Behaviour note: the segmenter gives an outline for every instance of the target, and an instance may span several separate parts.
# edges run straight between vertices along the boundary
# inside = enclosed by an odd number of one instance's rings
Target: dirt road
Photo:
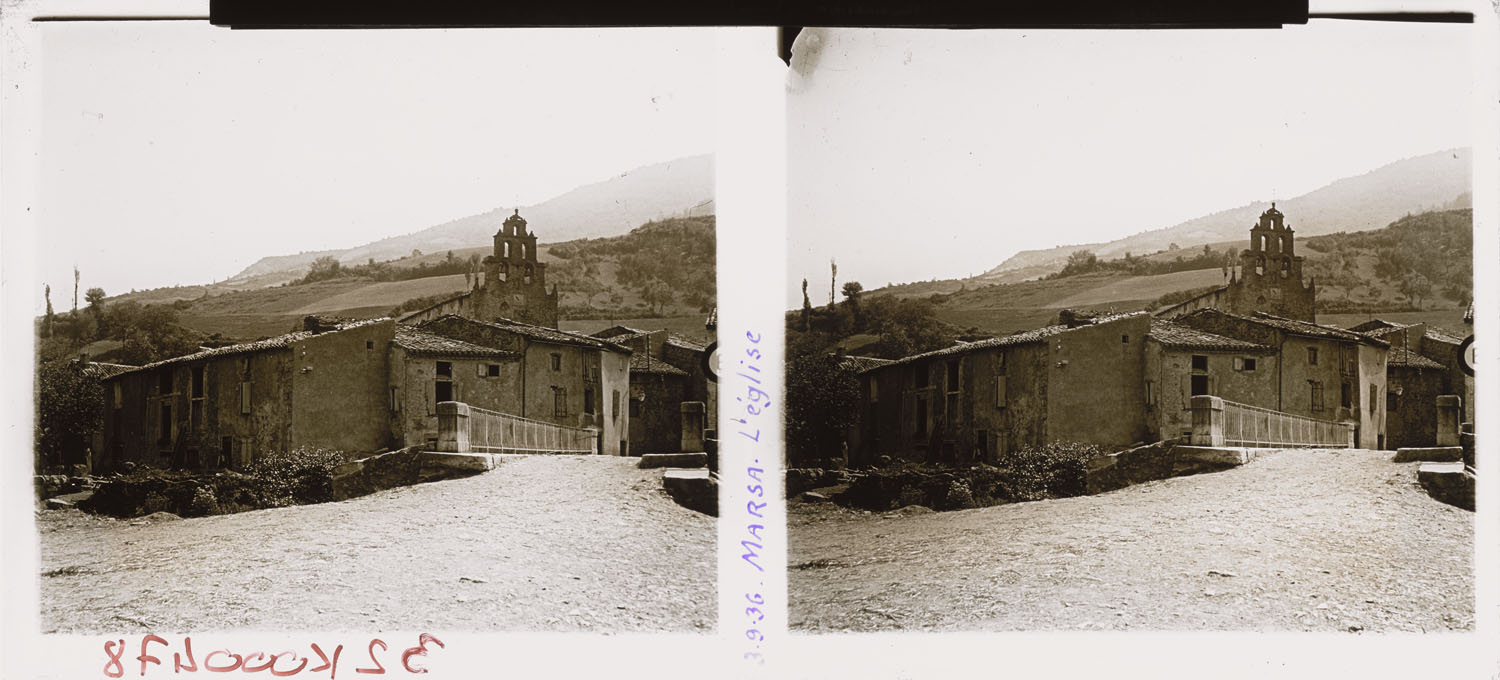
[[[680,507],[661,491],[661,470],[637,470],[634,459],[589,456],[522,456],[507,458],[496,470],[473,477],[395,489],[344,502],[143,524],[87,516],[75,511],[51,511],[40,515],[42,631],[47,632],[190,632],[238,629],[360,631],[395,629],[708,632],[716,625],[714,519]]]
[[[1474,617],[1472,562],[1474,514],[1431,500],[1415,483],[1415,464],[1389,463],[1390,451],[1272,451],[1242,467],[1223,472],[1157,481],[1096,496],[1035,502],[947,513],[871,515],[823,506],[794,505],[789,511],[789,582],[792,628],[805,631],[1158,629],[1162,630],[1437,631],[1472,628]]]

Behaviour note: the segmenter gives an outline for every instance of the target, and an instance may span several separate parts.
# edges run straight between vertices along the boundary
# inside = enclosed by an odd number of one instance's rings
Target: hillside
[[[1425,321],[1450,330],[1461,327],[1459,320],[1472,292],[1472,210],[1464,209],[1407,215],[1378,230],[1334,233],[1297,240],[1297,252],[1305,258],[1305,272],[1318,286],[1319,322],[1351,325],[1375,316],[1408,322]],[[1155,308],[1163,296],[1225,284],[1226,271],[1222,266],[1150,275],[1134,275],[1106,267],[1122,261],[1103,262],[1099,271],[1011,283],[991,283],[983,277],[902,284],[863,292],[863,300],[886,298],[929,302],[933,318],[956,328],[974,328],[984,333],[1001,334],[1030,329],[1055,322],[1059,310],[1067,308],[1126,311]],[[1202,246],[1132,256],[1134,262],[1164,266],[1205,256]],[[852,354],[875,342],[872,334],[850,334],[840,342]],[[1245,246],[1244,239],[1207,244],[1216,261],[1225,251],[1237,252]]]
[[[1300,236],[1376,229],[1410,213],[1466,206],[1471,188],[1471,150],[1460,147],[1399,161],[1358,176],[1341,179],[1305,195],[1276,202]],[[977,278],[988,283],[1008,283],[1034,278],[1060,270],[1071,252],[1086,248],[1102,258],[1119,258],[1127,252],[1143,253],[1164,250],[1174,243],[1186,250],[1224,241],[1238,241],[1266,206],[1266,201],[1257,201],[1164,228],[1147,231],[1105,243],[1071,245],[1019,253]]]
[[[650,220],[671,217],[701,215],[705,209],[711,214],[715,180],[713,155],[699,155],[638,168],[606,180],[582,186],[544,202],[519,208],[538,236],[552,242],[617,235]],[[463,217],[403,235],[386,238],[342,250],[313,252],[262,258],[225,282],[232,285],[256,277],[280,277],[276,284],[299,277],[316,257],[332,255],[343,263],[361,263],[371,259],[386,260],[410,255],[414,251],[427,253],[461,249],[488,242],[498,224],[512,213],[513,206],[503,206],[484,213]]]
[[[539,245],[538,260],[548,264],[548,280],[559,288],[562,316],[585,328],[590,320],[630,319],[635,324],[653,325],[646,318],[672,319],[671,327],[700,331],[704,314],[713,306],[716,288],[715,217],[674,218],[642,224],[624,235]],[[384,316],[406,302],[411,310],[466,290],[470,284],[463,273],[393,281],[375,281],[367,277],[351,276],[300,284],[220,292],[200,286],[132,293],[107,299],[106,305],[129,301],[144,304],[172,303],[183,327],[208,335],[216,333],[227,339],[250,339],[287,332],[304,316],[315,314],[357,319]],[[399,258],[381,263],[390,269],[409,270],[449,260],[449,250]],[[492,253],[491,244],[452,250],[452,257],[461,260]]]

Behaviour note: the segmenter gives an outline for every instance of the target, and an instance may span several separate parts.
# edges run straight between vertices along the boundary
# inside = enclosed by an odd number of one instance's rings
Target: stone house
[[[598,407],[599,390],[616,384],[624,389],[628,350],[605,350],[601,367],[587,381],[579,365],[587,352],[557,350],[551,354],[567,354],[574,369],[544,376],[538,389],[536,374],[546,374],[551,355],[537,356],[537,349],[574,346],[563,343],[476,344],[427,329],[402,326],[387,318],[334,325],[309,317],[301,331],[253,342],[209,349],[113,374],[103,380],[105,393],[103,444],[95,466],[106,471],[128,461],[162,468],[242,468],[268,452],[284,452],[298,447],[321,447],[358,454],[431,443],[437,438],[436,402],[452,400],[503,413],[526,416],[576,427],[601,427],[601,436],[621,437],[628,431],[628,419],[623,413],[615,427],[586,411]],[[550,409],[568,409],[568,416],[552,418]],[[597,355],[589,366],[601,366]]]
[[[388,410],[389,347],[396,331],[389,318],[330,327],[310,318],[301,331],[249,343],[213,348],[124,371],[105,379],[104,447],[97,466],[108,471],[127,461],[162,468],[242,468],[263,453],[307,446],[352,451],[376,451],[393,446]]]
[[[453,314],[416,325],[418,329],[436,335],[518,355],[517,375],[520,398],[519,410],[511,415],[571,427],[600,429],[598,452],[609,455],[629,455],[630,414],[628,408],[631,350],[626,346],[585,335],[504,319],[483,322]]]
[[[518,414],[525,408],[521,390],[521,353],[477,345],[434,334],[409,326],[397,324],[391,345],[388,382],[391,435],[402,446],[435,446],[438,436],[436,403],[444,401],[457,401],[501,413]]]
[[[483,275],[475,280],[473,289],[449,298],[427,308],[413,312],[400,318],[401,323],[418,323],[452,315],[457,315],[483,320],[497,320],[506,319],[555,329],[559,326],[558,293],[555,286],[549,291],[546,282],[546,263],[538,261],[537,236],[527,230],[527,223],[517,209],[513,215],[506,218],[493,237],[493,253],[483,259]]]
[[[1201,309],[1174,319],[1176,323],[1203,331],[1272,348],[1280,359],[1275,363],[1276,399],[1274,405],[1257,404],[1273,410],[1324,420],[1353,423],[1355,427],[1356,447],[1376,449],[1385,447],[1387,342],[1363,333],[1260,313],[1245,316],[1214,309]]]
[[[717,385],[707,377],[704,365],[708,348],[664,330],[645,331],[623,326],[614,326],[595,332],[592,336],[629,347],[632,351],[630,370],[630,413],[633,424],[629,447],[632,454],[681,452],[683,427],[682,404],[686,402],[704,403],[706,427],[713,430],[717,412]]]
[[[1448,394],[1460,396],[1460,422],[1464,421],[1473,397],[1473,379],[1458,367],[1457,349],[1462,340],[1422,324],[1403,324],[1375,319],[1350,328],[1387,341],[1390,345],[1387,362],[1387,448],[1435,446],[1437,427],[1436,396]]]
[[[1145,357],[1145,403],[1148,441],[1188,437],[1192,428],[1190,402],[1191,396],[1212,395],[1233,402],[1274,409],[1278,402],[1278,382],[1280,356],[1272,346],[1223,336],[1161,319],[1153,319],[1147,338]]]
[[[1155,311],[1155,315],[1166,318],[1182,315],[1199,309],[1218,309],[1244,315],[1262,312],[1300,321],[1316,322],[1314,281],[1303,282],[1303,257],[1295,254],[1294,232],[1274,203],[1250,229],[1249,247],[1240,252],[1238,266],[1231,271],[1228,284],[1184,301]]]
[[[860,434],[851,440],[850,464],[869,464],[882,455],[944,463],[997,462],[1011,451],[1056,442],[1075,441],[1115,446],[1140,441],[1147,435],[1144,398],[1143,352],[1152,321],[1144,312],[1088,319],[1065,315],[1060,324],[999,338],[961,344],[870,367],[860,374],[863,410],[858,419]]]

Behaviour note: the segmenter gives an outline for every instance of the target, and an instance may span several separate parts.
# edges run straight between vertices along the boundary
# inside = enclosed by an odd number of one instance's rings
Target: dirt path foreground
[[[1244,466],[1223,472],[1162,480],[1099,495],[942,513],[869,515],[846,510],[794,505],[789,511],[789,584],[792,628],[805,631],[940,630],[1074,630],[1105,629],[1194,630],[1441,631],[1473,628],[1473,514],[1432,500],[1416,484],[1416,464],[1391,464],[1389,452],[1354,450],[1289,450],[1268,453]]]
[[[678,506],[661,490],[661,470],[636,470],[636,459],[588,456],[509,456],[496,470],[473,477],[400,488],[349,501],[210,517],[146,523],[91,517],[75,511],[48,511],[38,517],[41,548],[41,616],[43,632],[194,632],[242,629],[356,631],[395,629],[708,632],[716,625],[714,519]]]

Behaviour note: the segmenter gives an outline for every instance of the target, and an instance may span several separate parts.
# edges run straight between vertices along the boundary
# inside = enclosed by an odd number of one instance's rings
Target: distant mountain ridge
[[[1347,231],[1361,231],[1382,228],[1405,215],[1446,205],[1472,189],[1471,149],[1455,148],[1397,161],[1357,176],[1340,179],[1307,194],[1276,202],[1299,237]],[[1160,229],[1143,232],[1105,243],[1070,245],[1018,253],[976,279],[996,283],[1018,282],[1059,271],[1071,252],[1089,249],[1102,259],[1120,258],[1127,252],[1141,254],[1167,249],[1172,242],[1183,248],[1242,239],[1269,202],[1257,201]]]
[[[541,203],[518,208],[542,241],[552,243],[577,239],[619,235],[653,219],[713,214],[714,181],[714,157],[708,153],[641,167],[602,181],[581,186]],[[224,282],[233,284],[276,273],[295,272],[299,275],[316,257],[332,255],[346,264],[407,256],[414,250],[433,252],[487,245],[500,223],[516,206],[501,206],[484,213],[463,217],[407,234],[385,238],[351,248],[264,257]]]

